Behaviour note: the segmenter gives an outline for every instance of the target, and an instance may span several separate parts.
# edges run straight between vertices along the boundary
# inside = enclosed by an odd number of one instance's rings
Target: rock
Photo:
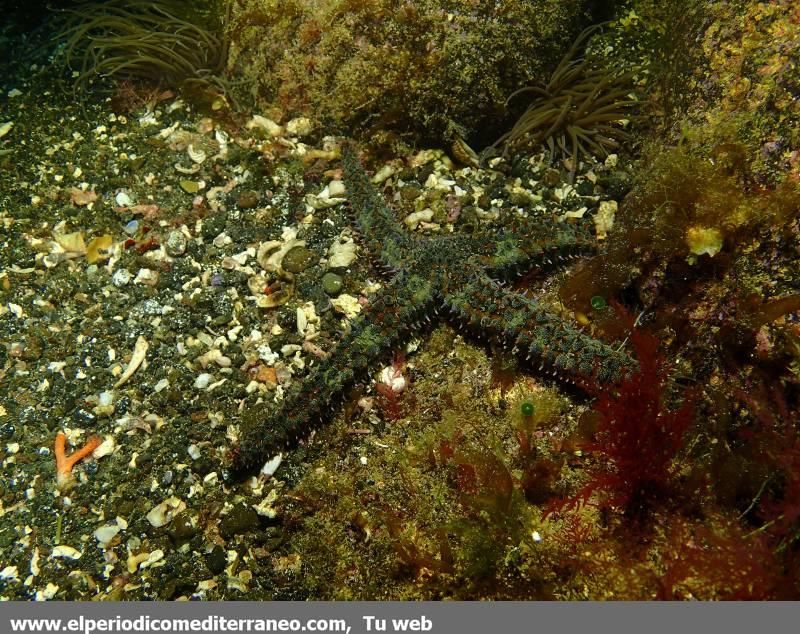
[[[187,513],[183,512],[175,516],[168,531],[170,535],[176,542],[181,543],[190,540],[197,532],[197,528],[190,517]]]
[[[258,203],[259,197],[257,192],[250,190],[241,193],[238,198],[237,203],[238,207],[242,209],[251,209],[256,207]]]
[[[227,556],[225,550],[219,545],[215,545],[212,549],[206,556],[206,564],[210,572],[211,572],[215,575],[219,574],[224,571],[227,564]]]
[[[337,274],[329,272],[323,276],[322,281],[323,290],[330,296],[337,296],[341,291],[343,287],[343,278]]]
[[[287,252],[282,261],[282,265],[283,269],[292,273],[299,273],[315,263],[318,257],[313,252],[304,246],[296,246]]]
[[[179,257],[185,254],[187,245],[187,240],[184,234],[179,230],[173,230],[168,235],[165,244],[165,250],[170,257]]]
[[[221,534],[225,539],[229,539],[237,535],[255,531],[259,526],[259,520],[257,512],[249,506],[243,503],[239,503],[233,507],[229,513],[221,517],[219,528]]]

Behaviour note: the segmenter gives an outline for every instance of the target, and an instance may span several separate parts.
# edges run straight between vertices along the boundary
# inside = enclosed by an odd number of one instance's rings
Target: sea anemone
[[[85,90],[94,77],[109,77],[119,80],[134,81],[172,88],[193,94],[229,94],[228,85],[222,76],[227,56],[227,42],[208,25],[197,20],[198,11],[194,5],[180,0],[111,0],[107,2],[90,2],[68,11],[69,17],[65,28],[57,36],[57,40],[65,42],[64,52],[66,64],[77,73],[75,90]]]
[[[619,147],[621,141],[630,141],[632,136],[614,123],[630,117],[629,111],[639,103],[633,96],[632,73],[616,74],[585,56],[577,56],[578,52],[590,36],[604,25],[594,25],[581,33],[555,69],[547,85],[524,87],[512,93],[506,101],[506,105],[521,94],[533,93],[537,97],[519,118],[512,128],[490,146],[489,151],[502,147],[504,156],[522,149],[545,146],[550,150],[551,160],[558,156],[571,159],[571,170],[574,174],[580,156],[604,156]]]

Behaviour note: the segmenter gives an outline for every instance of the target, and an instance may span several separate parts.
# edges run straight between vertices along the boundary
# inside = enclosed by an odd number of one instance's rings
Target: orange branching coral
[[[58,432],[55,439],[56,475],[58,489],[62,491],[67,490],[74,484],[74,478],[72,471],[74,465],[92,453],[102,443],[101,439],[95,436],[91,437],[81,448],[76,450],[69,455],[66,454],[66,435],[62,432]]]

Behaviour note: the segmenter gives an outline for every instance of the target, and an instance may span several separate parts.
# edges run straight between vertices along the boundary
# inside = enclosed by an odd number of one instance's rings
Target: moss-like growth
[[[586,16],[587,3],[582,0],[547,0],[488,3],[465,0],[370,0],[364,3],[347,0],[303,1],[247,0],[236,4],[229,31],[232,42],[230,65],[249,80],[254,96],[277,107],[287,116],[310,114],[346,129],[390,140],[399,134],[412,138],[419,133],[439,141],[452,120],[474,133],[496,124],[506,97],[519,87],[544,81]]]

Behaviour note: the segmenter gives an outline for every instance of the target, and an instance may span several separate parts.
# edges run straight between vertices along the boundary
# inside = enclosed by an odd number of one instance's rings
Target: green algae
[[[518,87],[545,78],[583,17],[587,2],[542,0],[535,2],[505,2],[502,7],[464,1],[444,2],[437,0],[409,3],[375,0],[363,3],[335,0],[313,4],[297,0],[280,4],[263,0],[249,0],[235,5],[227,35],[231,41],[230,68],[250,81],[259,98],[286,116],[307,114],[362,135],[371,136],[388,145],[421,136],[441,140],[453,120],[473,133],[494,125],[506,97]]]

